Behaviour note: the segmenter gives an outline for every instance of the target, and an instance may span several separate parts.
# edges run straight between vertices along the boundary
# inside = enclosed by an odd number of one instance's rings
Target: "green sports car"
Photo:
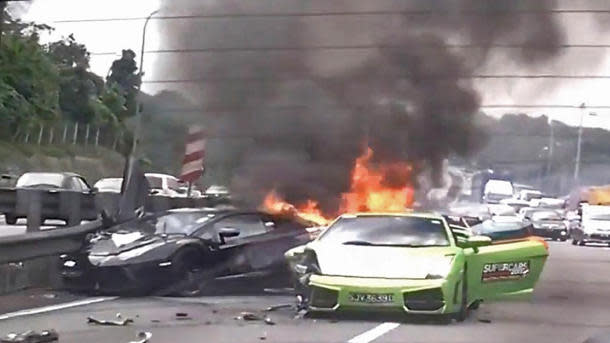
[[[542,271],[549,250],[546,243],[534,237],[494,242],[487,236],[471,236],[462,230],[453,230],[441,215],[408,213],[402,214],[368,213],[364,214],[346,214],[339,217],[312,242],[289,250],[285,255],[294,274],[295,288],[303,306],[314,312],[353,311],[392,311],[413,314],[432,314],[447,315],[461,321],[467,317],[469,309],[477,307],[480,301],[530,295]]]

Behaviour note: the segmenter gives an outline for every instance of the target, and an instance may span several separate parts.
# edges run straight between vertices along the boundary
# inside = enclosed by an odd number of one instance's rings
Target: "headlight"
[[[426,279],[441,279],[446,278],[451,269],[452,264],[454,256],[445,256],[445,257],[433,260],[430,264],[428,270],[429,270],[426,276]]]
[[[127,260],[133,258],[134,258],[154,249],[164,244],[163,242],[158,242],[160,243],[146,245],[141,247],[126,251],[127,252],[120,253],[117,257],[121,260]]]

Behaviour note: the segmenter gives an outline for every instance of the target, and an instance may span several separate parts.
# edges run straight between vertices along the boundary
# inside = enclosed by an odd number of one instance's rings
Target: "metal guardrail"
[[[85,224],[60,229],[37,232],[0,238],[0,264],[27,260],[40,257],[72,252],[79,250],[83,245],[86,235],[101,228],[102,224],[100,220],[96,220]]]
[[[116,213],[121,195],[117,193],[98,193],[94,194],[71,191],[64,191],[28,189],[0,188],[0,212],[7,216],[23,218],[27,219],[27,232],[37,232],[45,219],[57,219],[64,220],[68,226],[77,226],[84,220],[94,220],[99,218],[103,210],[109,213]],[[171,197],[154,195],[148,195],[145,202],[145,212],[155,212],[184,207],[190,208],[207,207],[222,203],[224,199],[208,198]]]
[[[101,193],[93,194],[70,191],[63,191],[28,189],[0,188],[0,213],[7,213],[23,218],[27,218],[26,234],[5,237],[0,239],[0,264],[59,254],[76,251],[82,247],[86,234],[100,229],[102,225],[100,215],[103,210],[109,213],[116,213],[121,195],[117,193]],[[145,212],[157,212],[177,208],[191,208],[210,207],[227,202],[223,199],[211,198],[182,198],[151,195],[146,197]],[[40,226],[45,218],[54,219],[61,219],[67,221],[67,226],[50,230],[40,231]],[[81,220],[94,220],[82,225]]]

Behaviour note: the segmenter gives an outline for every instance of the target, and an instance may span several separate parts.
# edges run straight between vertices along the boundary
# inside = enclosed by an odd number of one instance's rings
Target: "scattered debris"
[[[176,319],[179,320],[189,320],[193,319],[187,314],[189,313],[179,312],[175,314]]]
[[[57,297],[57,295],[55,294],[50,293],[48,294],[43,294],[42,297],[48,299],[53,299]]]
[[[40,343],[53,342],[58,341],[59,337],[56,331],[51,329],[52,330],[45,330],[40,333],[33,331],[27,331],[19,334],[15,333],[10,333],[0,340],[1,343],[13,343],[17,342],[24,343]]]
[[[129,342],[130,343],[148,343],[152,335],[150,332],[139,332],[137,336],[137,340]]]
[[[294,294],[295,290],[296,289],[288,287],[286,288],[264,288],[264,292],[272,294],[290,295]]]
[[[307,310],[303,309],[299,309],[301,310],[298,310],[293,319],[303,319],[306,315],[308,313]]]
[[[204,322],[204,325],[211,325],[212,323],[213,322],[208,320]]]
[[[294,306],[291,304],[280,304],[276,305],[270,306],[265,309],[265,311],[270,312],[285,308],[291,308]]]
[[[129,318],[114,320],[107,320],[99,319],[92,317],[87,317],[87,322],[93,324],[111,326],[125,326],[129,324],[134,322],[133,319]],[[116,317],[120,318],[122,317],[118,316]]]
[[[160,323],[161,321],[157,319],[152,319],[151,322],[154,323]]]
[[[276,323],[269,317],[265,317],[264,320],[265,324],[270,325],[275,325]]]
[[[491,320],[489,319],[482,318],[478,318],[478,321],[484,323],[491,323]]]
[[[240,312],[242,313],[238,316],[234,318],[235,320],[254,321],[259,321],[263,320],[263,317],[260,316],[251,312]]]
[[[267,332],[265,331],[262,333],[264,334],[258,337],[260,341],[261,340],[266,340],[267,338]]]
[[[218,313],[218,310],[214,309],[212,311],[213,315],[214,314]]]

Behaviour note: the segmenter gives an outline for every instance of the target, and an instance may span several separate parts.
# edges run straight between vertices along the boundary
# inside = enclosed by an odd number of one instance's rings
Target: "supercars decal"
[[[516,262],[494,263],[486,263],[483,268],[481,278],[483,282],[495,281],[520,279],[524,278],[528,275],[530,270],[529,261],[520,261]]]

